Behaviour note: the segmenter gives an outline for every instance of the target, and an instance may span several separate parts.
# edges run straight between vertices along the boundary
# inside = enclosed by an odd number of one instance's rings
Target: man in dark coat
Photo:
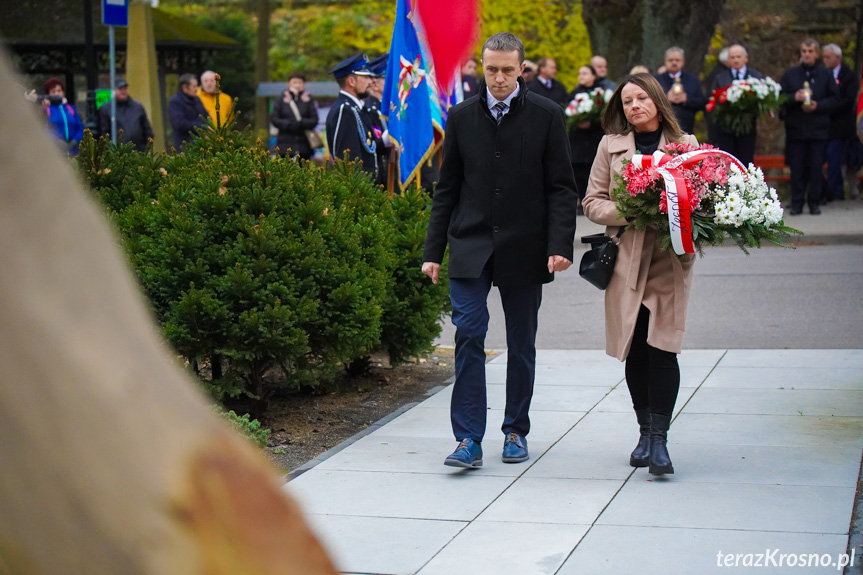
[[[365,109],[364,99],[368,97],[373,80],[372,73],[368,67],[368,58],[363,54],[358,54],[339,63],[331,72],[335,77],[340,89],[340,94],[329,110],[326,122],[327,140],[331,159],[343,158],[346,151],[350,160],[361,162],[363,170],[370,174],[374,181],[378,180],[379,168],[377,158],[377,146],[384,146],[389,134],[384,133],[380,138],[376,137],[368,114]]]
[[[281,97],[274,102],[270,121],[278,130],[277,147],[281,156],[299,157],[305,160],[310,160],[314,152],[305,131],[314,129],[318,123],[318,111],[310,96],[305,90],[305,76],[299,72],[294,72],[289,77],[287,89],[283,92]]]
[[[191,74],[184,74],[179,77],[179,88],[176,94],[169,100],[169,116],[173,130],[174,144],[176,151],[180,151],[183,143],[191,138],[194,128],[204,126],[209,115],[203,104],[196,94],[198,87],[197,78]]]
[[[564,271],[570,266],[573,256],[577,196],[570,161],[570,152],[563,111],[558,105],[526,89],[523,79],[524,44],[511,33],[498,33],[487,39],[482,49],[483,78],[478,95],[451,108],[447,119],[440,179],[435,192],[426,241],[422,271],[437,283],[445,250],[449,244],[449,274],[453,322],[456,326],[455,379],[451,405],[451,421],[458,448],[445,461],[446,465],[469,468],[482,466],[482,443],[487,417],[484,340],[488,325],[487,297],[492,284],[499,287],[505,315],[508,352],[503,462],[513,463],[528,460],[526,436],[530,429],[529,411],[535,374],[535,340],[543,284],[552,281],[554,271]]]
[[[823,178],[822,167],[824,163],[830,124],[830,115],[839,103],[839,91],[832,73],[817,62],[819,54],[819,44],[812,38],[803,41],[800,46],[800,64],[785,71],[780,82],[783,92],[787,98],[784,109],[786,135],[785,162],[790,168],[791,206],[790,215],[802,214],[804,204],[808,203],[811,215],[821,214],[820,205]]]
[[[851,196],[857,193],[856,174],[861,164],[860,145],[856,132],[856,106],[859,83],[858,75],[842,61],[842,49],[835,44],[827,44],[822,51],[822,63],[832,73],[839,90],[839,103],[830,116],[830,126],[828,134],[827,155],[828,172],[827,181],[828,186],[823,191],[822,203],[845,199],[844,187],[847,181]]]
[[[562,83],[556,79],[557,69],[555,59],[544,57],[538,60],[537,65],[537,75],[527,86],[530,91],[543,96],[563,106],[567,104],[568,91]]]
[[[718,123],[715,129],[715,146],[734,155],[745,165],[753,162],[755,153],[757,115],[753,115],[752,120],[752,131],[738,135],[728,126]],[[728,50],[728,68],[724,71],[719,72],[715,77],[710,89],[711,95],[715,90],[729,85],[736,80],[744,80],[748,78],[763,79],[762,73],[748,67],[748,53],[742,45],[731,45]]]
[[[129,94],[129,85],[124,78],[117,78],[115,84],[116,114],[116,126],[118,133],[118,141],[124,143],[132,143],[137,151],[144,151],[149,139],[153,138],[154,134],[145,109],[141,103],[133,99]],[[98,124],[97,128],[99,136],[107,135],[109,138],[111,134],[111,106],[110,101],[101,106],[98,111]]]
[[[667,94],[673,108],[680,127],[685,133],[692,134],[694,129],[695,114],[704,109],[707,101],[703,93],[698,77],[682,70],[685,62],[683,49],[679,47],[670,47],[665,54],[665,63],[666,71],[655,76]]]

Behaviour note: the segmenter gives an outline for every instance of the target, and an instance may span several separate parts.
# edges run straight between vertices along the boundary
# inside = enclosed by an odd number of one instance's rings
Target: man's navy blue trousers
[[[484,344],[489,322],[487,299],[492,283],[492,272],[487,269],[476,279],[449,278],[452,307],[452,322],[456,326],[455,347],[455,380],[451,403],[451,422],[456,441],[468,438],[481,443],[486,429],[487,407],[485,363],[486,358]],[[504,435],[513,432],[525,437],[530,430],[529,409],[533,391],[536,353],[535,343],[538,324],[538,314],[542,297],[542,284],[512,286],[499,286],[505,317],[507,341],[506,407],[502,429]]]

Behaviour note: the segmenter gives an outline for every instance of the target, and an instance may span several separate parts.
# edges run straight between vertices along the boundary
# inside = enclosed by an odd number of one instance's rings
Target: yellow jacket
[[[216,124],[216,95],[204,92],[200,86],[197,91],[197,95],[203,104],[214,124]],[[230,113],[233,99],[222,91],[219,95],[220,109],[218,115],[223,126]]]

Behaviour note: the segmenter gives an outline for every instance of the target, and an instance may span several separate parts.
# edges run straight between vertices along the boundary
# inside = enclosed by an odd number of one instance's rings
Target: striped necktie
[[[503,102],[497,102],[493,107],[496,113],[496,121],[498,125],[501,123],[504,112],[507,108],[507,104]]]

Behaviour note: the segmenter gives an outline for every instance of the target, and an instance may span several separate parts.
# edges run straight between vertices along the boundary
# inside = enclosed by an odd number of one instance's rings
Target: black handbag
[[[593,285],[601,290],[605,290],[610,282],[617,257],[619,239],[625,229],[621,227],[615,236],[607,236],[601,233],[581,237],[582,243],[590,244],[591,248],[582,257],[579,267],[579,275]]]

